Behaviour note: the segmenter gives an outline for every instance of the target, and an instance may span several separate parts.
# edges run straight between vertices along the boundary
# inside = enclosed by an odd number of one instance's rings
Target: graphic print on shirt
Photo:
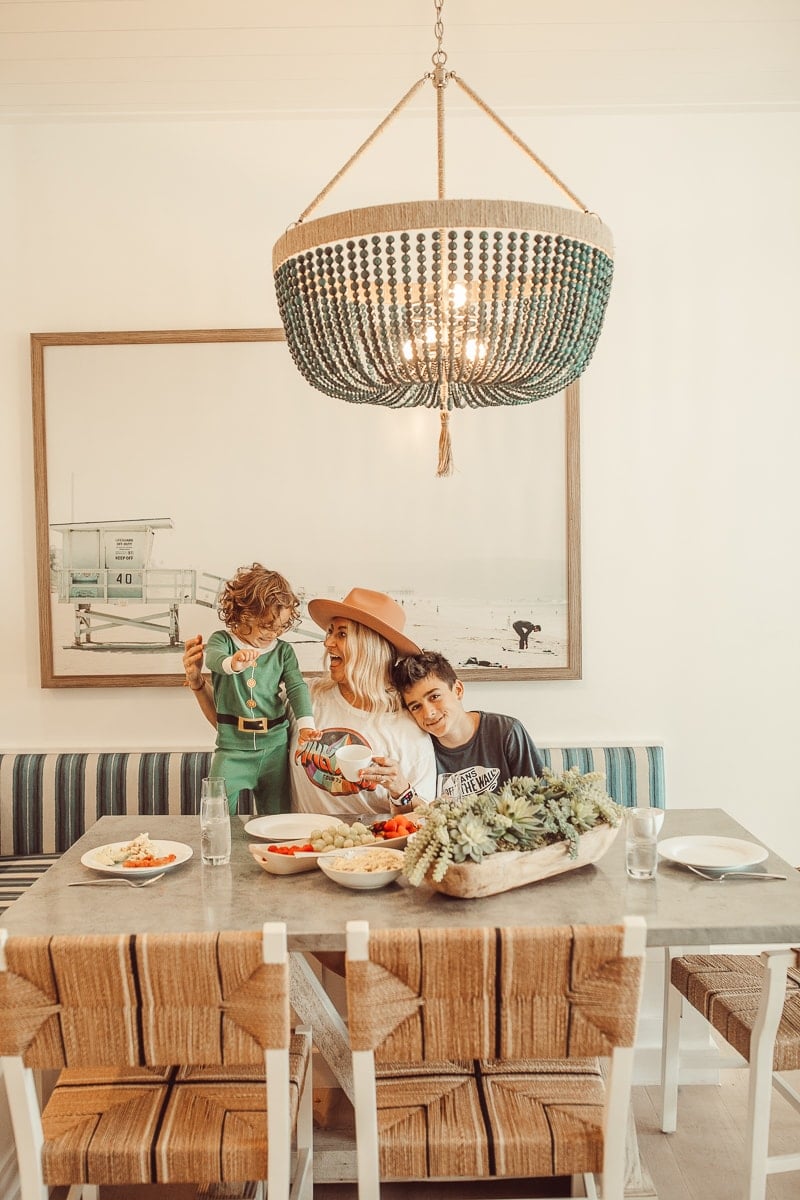
[[[377,786],[373,783],[361,782],[360,784],[348,781],[343,777],[336,764],[335,755],[337,750],[349,745],[359,745],[371,749],[370,745],[361,734],[348,728],[335,727],[322,730],[320,738],[308,741],[295,752],[295,761],[299,763],[309,779],[316,787],[335,796],[344,796],[356,794],[360,791],[372,791]]]
[[[496,790],[499,782],[500,774],[499,768],[476,765],[457,772],[443,773],[439,775],[437,792],[437,796],[444,796],[456,798],[476,794],[482,792],[491,792]]]

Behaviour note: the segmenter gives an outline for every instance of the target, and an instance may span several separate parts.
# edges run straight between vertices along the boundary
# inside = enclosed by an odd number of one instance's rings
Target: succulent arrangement
[[[485,792],[462,798],[444,797],[414,815],[424,816],[424,823],[406,846],[403,873],[417,887],[429,873],[435,882],[442,881],[451,864],[480,861],[487,855],[505,851],[530,851],[557,842],[565,842],[571,859],[577,857],[580,834],[602,823],[617,827],[622,819],[622,808],[613,801],[604,788],[604,776],[597,772],[583,773],[575,766],[558,776],[546,769],[542,778],[525,777],[513,778],[494,793]]]

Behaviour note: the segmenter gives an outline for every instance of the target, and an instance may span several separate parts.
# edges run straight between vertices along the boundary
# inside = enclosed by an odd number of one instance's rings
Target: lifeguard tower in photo
[[[155,531],[174,527],[171,518],[156,518],[125,521],[54,523],[49,527],[62,535],[61,564],[53,569],[53,587],[60,603],[73,603],[75,607],[74,647],[89,649],[119,649],[122,639],[112,638],[95,643],[92,635],[111,629],[124,629],[128,636],[124,641],[125,649],[153,650],[159,645],[174,647],[180,643],[179,608],[180,604],[196,604],[215,609],[217,594],[224,581],[220,577],[188,569],[154,568],[149,565]],[[160,608],[157,612],[126,615],[118,610],[128,605]],[[116,611],[102,611],[98,606],[113,607]]]

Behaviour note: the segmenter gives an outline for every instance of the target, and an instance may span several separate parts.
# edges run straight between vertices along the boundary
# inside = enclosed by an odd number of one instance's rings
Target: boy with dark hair
[[[437,767],[437,795],[466,795],[484,791],[494,791],[513,777],[542,775],[544,765],[538,750],[525,728],[518,720],[501,714],[466,710],[462,702],[464,686],[449,661],[439,652],[424,650],[419,654],[402,657],[393,668],[392,681],[418,726],[432,737]]]

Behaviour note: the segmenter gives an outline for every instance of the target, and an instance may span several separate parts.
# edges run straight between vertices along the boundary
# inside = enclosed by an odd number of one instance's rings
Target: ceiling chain
[[[443,68],[447,60],[447,53],[442,49],[442,44],[444,33],[444,27],[442,19],[442,13],[444,0],[434,0],[436,15],[436,21],[434,27],[434,33],[437,40],[437,47],[432,56],[432,62],[435,67]]]

